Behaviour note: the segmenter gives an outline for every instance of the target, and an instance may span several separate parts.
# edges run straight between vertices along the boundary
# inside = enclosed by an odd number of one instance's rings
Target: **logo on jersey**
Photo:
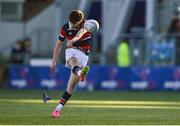
[[[71,35],[74,33],[70,32],[67,34]]]

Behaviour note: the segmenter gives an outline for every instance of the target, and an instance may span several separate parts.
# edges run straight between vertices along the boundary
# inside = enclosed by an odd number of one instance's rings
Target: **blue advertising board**
[[[180,67],[134,67],[122,68],[115,66],[108,66],[92,65],[90,67],[90,71],[87,78],[84,82],[79,82],[77,86],[77,90],[180,90]],[[51,72],[49,67],[22,66],[20,65],[11,65],[9,69],[9,76],[10,80],[9,85],[11,88],[26,89],[37,89],[41,88],[54,89],[65,89],[70,75],[70,70],[62,65],[58,65],[58,66],[55,72]]]

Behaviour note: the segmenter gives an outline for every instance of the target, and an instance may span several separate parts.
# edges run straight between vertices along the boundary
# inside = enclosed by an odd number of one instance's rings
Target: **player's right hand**
[[[72,41],[68,41],[66,45],[67,45],[68,48],[72,48],[73,46],[72,44],[73,42],[74,41],[70,42]]]
[[[52,63],[50,66],[51,71],[54,72],[56,68],[56,66],[57,64],[53,62]]]

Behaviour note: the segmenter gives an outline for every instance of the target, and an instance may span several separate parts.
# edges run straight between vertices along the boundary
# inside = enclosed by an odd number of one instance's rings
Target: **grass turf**
[[[71,99],[63,110],[62,113],[62,118],[58,119],[54,119],[50,117],[52,111],[57,104],[58,98],[62,95],[63,91],[48,91],[48,94],[55,100],[52,100],[46,104],[43,104],[41,98],[42,94],[42,90],[4,90],[0,89],[0,125],[6,124],[27,125],[39,125],[37,124],[54,125],[66,124],[73,125],[71,124],[77,125],[100,124],[104,125],[117,124],[138,124],[138,125],[142,124],[146,125],[148,124],[169,125],[180,124],[180,92],[154,92],[146,91],[132,92],[110,91],[82,92],[75,92]]]

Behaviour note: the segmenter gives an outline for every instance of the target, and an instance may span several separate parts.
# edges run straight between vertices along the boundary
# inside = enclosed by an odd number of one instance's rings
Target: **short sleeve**
[[[60,41],[64,41],[66,37],[66,32],[64,28],[65,27],[62,27],[60,32],[59,35],[59,39]]]

